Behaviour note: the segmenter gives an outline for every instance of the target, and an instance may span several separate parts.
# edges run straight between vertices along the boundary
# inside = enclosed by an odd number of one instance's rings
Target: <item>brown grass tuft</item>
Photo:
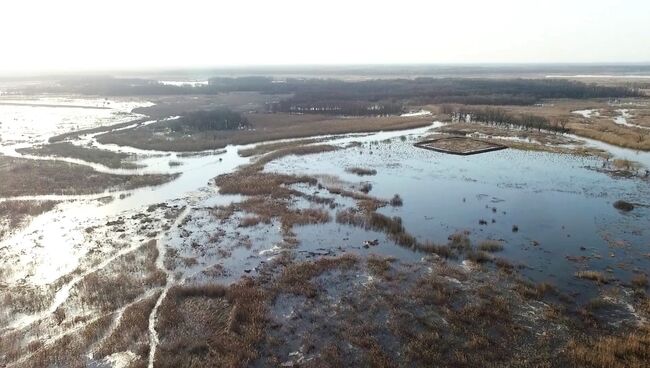
[[[491,253],[496,252],[503,250],[503,245],[500,241],[492,240],[485,240],[478,245],[478,248],[480,251],[491,252]]]
[[[599,283],[604,284],[608,282],[608,279],[606,275],[599,271],[587,270],[582,270],[584,271],[579,271],[575,273],[576,277],[588,280],[594,281]]]
[[[327,271],[335,269],[349,269],[355,265],[358,261],[357,257],[351,254],[346,254],[342,256],[331,258],[321,258],[315,261],[291,264],[284,269],[277,283],[277,288],[282,291],[305,296],[312,298],[316,296],[318,291],[316,286],[311,281],[311,279]]]
[[[650,330],[646,326],[644,329],[623,335],[617,336],[608,336],[589,339],[582,341],[572,340],[567,344],[566,353],[574,366],[583,367],[616,368],[636,368],[647,367],[650,360]]]
[[[358,167],[349,167],[344,170],[347,172],[355,174],[359,176],[369,176],[376,175],[377,171],[374,169],[369,169]]]

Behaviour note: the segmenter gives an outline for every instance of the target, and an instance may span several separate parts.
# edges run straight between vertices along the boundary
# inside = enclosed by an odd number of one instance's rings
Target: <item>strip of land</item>
[[[67,163],[62,161],[36,160],[0,156],[0,197],[7,197],[33,195],[45,195],[49,194],[70,195],[90,194],[106,191],[129,190],[141,187],[159,185],[175,179],[178,175],[115,175],[99,173],[86,166]]]
[[[17,149],[17,152],[30,155],[41,156],[67,157],[80,159],[86,161],[100,164],[110,168],[119,169],[135,169],[139,166],[131,162],[126,161],[131,155],[123,153],[84,147],[75,145],[68,142],[47,144],[42,146]]]
[[[407,129],[426,126],[432,122],[432,117],[404,117],[396,116],[374,117],[335,117],[324,115],[307,115],[280,113],[252,113],[244,115],[249,121],[250,129],[242,130],[212,130],[200,131],[189,134],[172,132],[170,128],[159,123],[131,129],[107,133],[97,136],[99,143],[131,146],[142,149],[187,152],[223,148],[230,144],[247,144],[265,141],[292,138],[301,138],[331,134],[362,133],[366,132]]]

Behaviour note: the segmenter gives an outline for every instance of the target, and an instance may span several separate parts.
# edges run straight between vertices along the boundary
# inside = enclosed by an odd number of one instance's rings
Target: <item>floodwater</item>
[[[488,239],[501,240],[506,248],[497,255],[526,266],[522,273],[536,281],[548,281],[571,290],[584,282],[573,277],[576,270],[593,269],[604,271],[623,281],[628,280],[634,270],[650,270],[650,230],[647,225],[650,212],[650,183],[641,179],[616,179],[595,170],[604,164],[601,159],[549,153],[520,151],[511,149],[472,156],[454,156],[413,147],[413,141],[394,140],[390,143],[382,143],[315,155],[285,158],[268,164],[266,170],[301,174],[332,174],[350,182],[369,181],[373,187],[371,195],[387,199],[398,193],[405,200],[402,207],[386,207],[379,210],[386,215],[401,217],[406,228],[421,241],[427,240],[444,244],[451,233],[467,230],[471,232],[470,238],[476,243]],[[362,240],[379,239],[381,245],[371,251],[409,260],[420,259],[424,254],[399,247],[380,234],[337,224],[298,227],[297,232],[303,243],[320,250],[341,246],[361,248]],[[353,166],[377,169],[377,175],[361,177],[345,172],[345,168]],[[639,205],[631,213],[621,213],[611,205],[619,198]],[[479,225],[479,220],[485,220],[487,225]],[[519,231],[512,232],[515,224]]]
[[[572,111],[572,113],[580,115],[584,117],[585,118],[590,118],[596,116],[596,117],[601,115],[597,109],[587,109],[585,110],[580,110]]]
[[[421,240],[445,242],[448,235],[460,230],[471,230],[472,240],[502,239],[506,246],[501,255],[526,265],[525,273],[534,279],[547,279],[568,285],[576,281],[572,276],[577,268],[611,269],[612,276],[626,279],[634,269],[649,269],[650,237],[646,230],[650,197],[648,183],[639,179],[614,179],[593,169],[603,166],[601,160],[538,152],[508,150],[467,157],[453,156],[415,148],[411,143],[442,123],[435,123],[431,126],[404,131],[332,136],[326,143],[344,146],[354,141],[362,143],[361,147],[309,156],[290,157],[268,164],[268,169],[291,173],[332,174],[349,181],[360,181],[359,177],[343,172],[348,165],[376,168],[378,175],[364,178],[373,184],[373,195],[388,199],[398,192],[404,199],[404,207],[381,209],[385,214],[401,217],[407,229]],[[156,187],[84,196],[30,196],[19,198],[28,200],[51,199],[62,201],[54,210],[37,217],[26,228],[15,231],[0,244],[1,265],[12,271],[6,283],[46,284],[74,270],[85,253],[84,229],[105,224],[107,219],[141,211],[150,205],[174,200],[181,205],[210,206],[228,203],[238,198],[219,195],[210,182],[215,176],[231,172],[251,159],[238,156],[238,150],[252,146],[228,146],[225,150],[204,152],[200,155],[188,156],[162,151],[149,151],[126,147],[99,144],[91,133],[74,143],[115,151],[132,153],[144,168],[131,170],[116,170],[80,160],[67,159],[112,174],[151,173],[180,173],[176,180]],[[94,126],[141,118],[130,110],[148,102],[121,103],[102,100],[77,101],[47,101],[48,105],[58,103],[62,106],[0,105],[0,115],[3,153],[21,157],[14,148],[46,142],[51,135]],[[302,227],[296,230],[308,249],[316,250],[336,246],[360,247],[362,240],[380,238],[382,245],[376,250],[406,259],[418,259],[423,255],[391,244],[383,235],[331,224]],[[593,146],[607,150],[617,157],[630,158],[650,167],[650,154],[621,148],[573,136]],[[621,214],[611,204],[620,198],[640,205],[631,213]],[[583,260],[580,264],[566,258],[578,256]],[[486,220],[488,225],[478,225],[479,220]],[[513,224],[521,230],[512,233]],[[54,159],[35,157],[27,156],[32,159]],[[392,143],[378,143],[390,139]],[[405,141],[396,138],[407,136]]]
[[[632,116],[628,109],[618,109],[616,110],[619,114],[619,116],[615,117],[614,120],[615,123],[621,125],[642,129],[650,129],[650,127],[643,126],[636,124],[631,123],[627,120],[632,117]]]

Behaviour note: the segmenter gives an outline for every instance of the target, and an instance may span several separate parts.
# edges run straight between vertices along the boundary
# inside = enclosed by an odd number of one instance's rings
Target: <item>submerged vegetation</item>
[[[345,171],[351,173],[355,174],[359,176],[370,176],[375,175],[377,174],[377,170],[373,169],[369,169],[358,167],[350,167],[345,169]]]
[[[483,192],[481,175],[460,164],[451,177],[436,152],[413,149],[407,136],[342,145],[314,135],[372,131],[428,125],[433,117],[394,117],[414,104],[449,103],[526,106],[547,98],[615,98],[641,95],[636,89],[598,86],[561,80],[424,78],[345,81],[314,79],[214,78],[200,87],[177,87],[139,79],[65,82],[50,88],[84,93],[109,91],[119,95],[147,92],[151,95],[202,94],[209,100],[230,92],[261,92],[270,96],[263,110],[243,104],[232,110],[213,107],[189,108],[182,117],[103,134],[98,141],[169,151],[191,151],[288,137],[304,139],[276,141],[240,150],[251,162],[208,181],[226,196],[215,198],[215,188],[204,188],[205,181],[165,203],[151,204],[151,198],[129,198],[141,207],[73,225],[81,229],[75,238],[44,237],[36,230],[24,236],[59,244],[69,241],[82,254],[65,274],[39,285],[33,268],[13,278],[13,260],[38,261],[22,248],[0,270],[0,366],[33,367],[47,366],[212,367],[396,367],[487,367],[506,366],[645,367],[650,359],[648,275],[640,266],[646,254],[628,264],[615,253],[638,251],[628,238],[612,231],[603,249],[588,240],[561,252],[576,266],[558,277],[529,259],[554,251],[533,230],[539,230],[508,196],[496,197],[512,189],[531,196],[543,185],[500,181]],[[27,160],[0,156],[0,196],[90,193],[159,184],[174,179],[175,175],[110,175],[61,161]],[[501,128],[514,127],[537,139],[544,134],[568,131],[563,121],[545,116],[490,107],[442,106],[439,112]],[[620,227],[638,237],[645,236],[644,229],[636,229],[638,215],[645,216],[645,205],[623,185],[615,192],[586,193],[587,198],[626,222]],[[79,158],[116,168],[129,167],[129,154],[92,150],[65,141],[21,152]],[[30,217],[52,210],[57,202],[47,201],[0,201],[0,241],[5,228],[19,228]],[[471,188],[437,208],[415,196],[408,175],[446,180],[447,190],[456,185]],[[157,152],[165,169],[194,169],[192,158]],[[300,161],[312,167],[322,159],[338,169],[336,173],[300,170]],[[577,240],[575,226],[558,222],[549,232]],[[456,223],[443,223],[460,202],[471,215]],[[434,186],[422,191],[428,197],[448,195]],[[548,138],[549,146],[574,143],[565,138]],[[611,162],[612,166],[629,170],[634,164]],[[618,214],[611,206],[623,211],[637,206],[635,213]],[[572,187],[549,195],[573,195]],[[510,257],[530,248],[529,258]],[[612,268],[599,268],[610,254]],[[219,163],[228,159],[229,154],[209,159]],[[637,189],[646,182],[637,178],[631,188]],[[422,162],[404,162],[420,154]],[[551,162],[560,156],[544,153]],[[570,169],[582,170],[582,160]],[[73,139],[75,135],[63,135],[56,139]],[[612,201],[623,197],[633,202]]]

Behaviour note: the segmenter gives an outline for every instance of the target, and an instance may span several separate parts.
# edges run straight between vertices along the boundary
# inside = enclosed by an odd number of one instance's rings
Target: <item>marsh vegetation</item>
[[[0,188],[0,196],[6,197],[55,194],[74,195],[100,193],[107,190],[113,191],[128,190],[143,187],[160,185],[170,181],[178,176],[174,174],[128,175],[116,175],[100,173],[86,166],[59,161],[45,160],[33,160],[0,156],[0,180],[3,184]]]
[[[157,122],[143,120],[96,129],[50,137],[55,142],[24,149],[18,153],[79,159],[117,169],[146,165],[152,169],[183,174],[113,175],[61,161],[0,156],[0,196],[94,193],[92,198],[64,197],[65,201],[0,201],[0,227],[2,265],[0,269],[0,365],[23,367],[52,366],[204,367],[288,366],[325,367],[356,366],[390,367],[399,366],[544,366],[643,367],[649,359],[647,321],[650,317],[647,244],[648,184],[636,162],[615,159],[580,144],[579,138],[563,134],[605,126],[606,122],[587,123],[570,109],[586,108],[597,99],[644,98],[637,86],[603,86],[561,80],[441,78],[342,80],[248,78],[215,78],[197,87],[168,85],[141,79],[70,80],[52,86],[52,91],[155,95],[157,105],[138,108]],[[475,137],[514,148],[470,157],[451,156],[413,147],[413,143],[441,133]],[[429,126],[434,118],[451,121],[433,131],[401,129]],[[118,144],[102,150],[76,144],[88,139],[96,145]],[[437,117],[425,114],[397,115],[424,107]],[[262,144],[199,152],[254,141]],[[121,190],[120,196],[99,197],[103,191]],[[552,110],[548,99],[566,99]],[[642,128],[615,125],[628,133]]]

